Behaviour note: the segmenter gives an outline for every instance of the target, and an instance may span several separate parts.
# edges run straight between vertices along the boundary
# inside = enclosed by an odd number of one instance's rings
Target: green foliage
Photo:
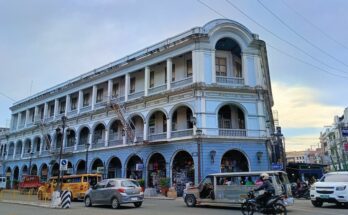
[[[169,188],[170,184],[170,178],[161,178],[159,182],[159,183],[162,189],[163,188]]]
[[[138,179],[137,182],[139,183],[140,187],[144,187],[145,185],[145,180],[143,179]]]

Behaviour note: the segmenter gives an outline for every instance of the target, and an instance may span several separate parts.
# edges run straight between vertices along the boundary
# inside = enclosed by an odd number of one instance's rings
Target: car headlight
[[[342,191],[346,189],[346,186],[338,186],[340,187],[336,187],[336,191]]]

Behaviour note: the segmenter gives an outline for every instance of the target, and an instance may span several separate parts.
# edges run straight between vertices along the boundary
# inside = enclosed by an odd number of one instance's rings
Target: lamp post
[[[31,169],[32,157],[34,153],[31,151],[30,153],[29,166],[29,174],[27,175],[31,175]]]
[[[59,160],[59,172],[57,182],[57,191],[61,192],[61,172],[60,167],[62,154],[63,150],[64,140],[64,134],[66,123],[67,118],[66,116],[62,116],[61,121],[62,119],[62,142],[60,147]],[[57,135],[57,137],[60,132],[60,128],[59,127],[56,129]]]
[[[201,180],[201,142],[202,130],[200,129],[196,129],[197,142],[197,146],[198,162],[198,184]]]
[[[90,144],[91,143],[86,142],[85,145],[86,150],[86,154],[85,169],[85,173],[88,174],[88,155]]]

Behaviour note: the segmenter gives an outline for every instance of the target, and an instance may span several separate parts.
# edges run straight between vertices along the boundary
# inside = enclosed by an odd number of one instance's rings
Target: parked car
[[[62,190],[68,190],[70,191],[72,200],[74,200],[78,199],[83,200],[85,195],[85,194],[90,187],[94,185],[98,182],[101,181],[101,175],[97,174],[82,174],[78,175],[66,175],[62,177]],[[49,181],[39,188],[38,193],[38,199],[41,200],[50,200],[51,198],[52,193],[56,190],[57,182],[57,176],[50,178]]]
[[[184,191],[183,199],[188,207],[193,207],[197,204],[202,203],[237,204],[241,205],[248,197],[248,192],[259,186],[261,182],[259,178],[262,172],[233,172],[229,173],[217,173],[206,176],[198,186],[188,186]],[[284,194],[283,202],[285,206],[292,206],[294,202],[291,191],[291,186],[286,173],[282,171],[266,171],[270,176],[271,181],[275,189],[275,194],[280,195]]]
[[[136,207],[140,207],[142,204],[144,198],[144,194],[140,186],[137,181],[129,179],[105,179],[94,186],[88,190],[85,196],[84,201],[86,208],[96,204],[111,205],[115,209],[121,207],[119,205],[132,203]]]
[[[335,203],[339,205],[345,204],[348,205],[348,171],[343,172],[331,172],[324,175],[320,180],[320,181],[313,184],[310,189],[310,194],[312,205],[315,207],[321,207],[324,202],[331,203]]]
[[[6,189],[6,177],[0,177],[0,192],[2,189]]]
[[[22,193],[29,192],[29,191],[33,193],[34,194],[36,194],[39,188],[39,187],[43,185],[44,184],[40,182],[40,177],[36,175],[24,175],[19,183],[18,187],[21,194]]]

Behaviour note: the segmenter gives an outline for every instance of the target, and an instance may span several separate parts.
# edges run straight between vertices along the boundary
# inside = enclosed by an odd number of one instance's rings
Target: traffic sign
[[[283,164],[281,163],[272,163],[272,168],[271,166],[272,170],[282,170],[283,168]]]
[[[62,159],[60,163],[60,171],[64,171],[68,170],[68,160],[66,159]]]

